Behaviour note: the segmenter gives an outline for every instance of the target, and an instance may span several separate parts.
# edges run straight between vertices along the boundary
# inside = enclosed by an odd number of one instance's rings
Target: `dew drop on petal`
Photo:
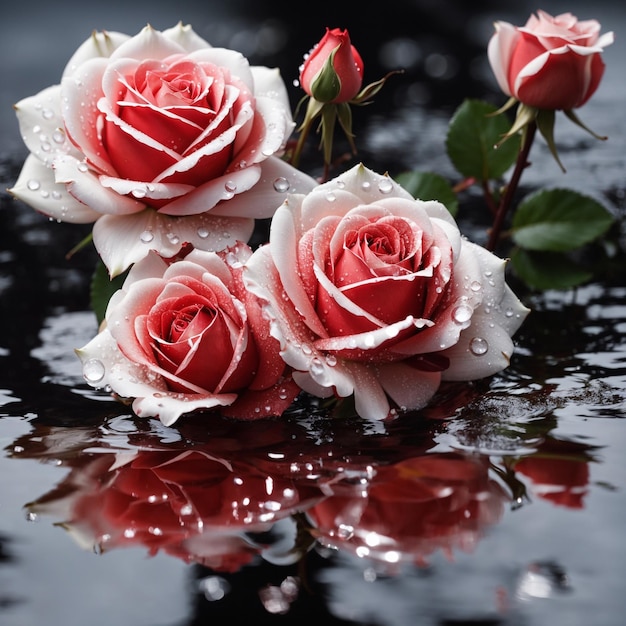
[[[474,337],[470,342],[469,346],[472,353],[477,356],[481,356],[487,353],[489,348],[488,342],[484,338],[480,337]]]
[[[393,189],[393,184],[391,180],[387,178],[385,178],[380,181],[378,185],[378,188],[381,194],[386,194],[390,193]]]
[[[148,230],[145,231],[140,234],[140,238],[141,242],[145,243],[149,243],[154,240],[154,235],[152,231]]]
[[[95,359],[88,359],[83,366],[83,375],[86,381],[90,384],[96,384],[102,381],[105,375],[105,367],[102,361]]]
[[[453,309],[452,314],[452,318],[454,322],[461,325],[467,323],[471,318],[473,313],[473,309],[468,305],[462,303]]]
[[[31,191],[35,191],[39,189],[40,187],[40,183],[38,180],[34,179],[30,179],[27,183],[27,188]]]
[[[197,232],[198,236],[203,239],[207,238],[209,236],[210,232],[206,227],[198,227]]]
[[[282,177],[278,177],[273,181],[273,186],[276,191],[280,193],[284,193],[288,191],[290,187],[290,183],[286,178]]]

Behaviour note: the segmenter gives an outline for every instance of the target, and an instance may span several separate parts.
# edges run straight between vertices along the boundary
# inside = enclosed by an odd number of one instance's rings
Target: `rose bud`
[[[506,22],[499,21],[495,23],[495,33],[488,44],[488,58],[498,83],[503,92],[528,106],[544,109],[569,111],[585,104],[597,89],[603,74],[605,66],[601,56],[604,48],[613,42],[613,32],[600,35],[600,24],[595,20],[579,21],[573,14],[565,13],[554,17],[543,11],[538,11],[536,15],[531,15],[524,27],[518,27]]]
[[[363,62],[359,53],[351,43],[348,31],[337,28],[331,29],[327,28],[324,37],[313,49],[303,64],[300,75],[300,82],[302,87],[307,94],[319,102],[328,103],[343,103],[348,102],[357,95],[361,87],[363,78]]]

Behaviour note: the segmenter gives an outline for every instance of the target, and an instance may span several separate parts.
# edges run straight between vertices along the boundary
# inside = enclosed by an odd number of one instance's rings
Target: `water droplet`
[[[280,193],[284,193],[288,191],[290,187],[290,183],[286,178],[282,177],[278,177],[273,181],[273,186],[276,191]]]
[[[514,312],[512,308],[511,307],[507,307],[505,311],[505,316],[508,318],[512,317],[514,314]]]
[[[342,539],[347,540],[351,538],[354,534],[354,529],[352,526],[345,524],[340,524],[337,529],[337,536]]]
[[[333,354],[328,354],[325,359],[328,366],[333,367],[337,364],[337,357]]]
[[[475,337],[471,339],[469,347],[470,347],[470,350],[474,355],[479,356],[486,354],[489,348],[488,342],[482,337]]]
[[[328,202],[333,202],[336,200],[336,196],[333,192],[329,192],[326,194],[326,198]]]
[[[478,281],[472,281],[472,282],[470,285],[470,289],[475,292],[477,292],[481,290],[482,286],[480,282]]]
[[[384,178],[379,182],[378,187],[379,190],[381,194],[386,194],[390,193],[393,189],[393,185],[392,181],[388,178]]]
[[[131,191],[131,195],[136,198],[140,199],[145,197],[147,194],[147,192],[145,188],[136,188]]]
[[[462,325],[467,323],[471,319],[473,312],[473,308],[466,304],[460,304],[452,310],[452,318],[455,323]]]
[[[235,193],[237,189],[237,185],[234,181],[230,180],[227,180],[224,185],[224,188],[226,192],[230,194],[234,194]]]
[[[178,236],[179,235],[177,235],[173,233],[167,233],[167,238],[170,242],[170,243],[174,245],[178,244],[180,240]]]
[[[105,375],[106,370],[103,362],[97,359],[88,359],[83,366],[83,375],[86,381],[90,384],[96,384],[102,381]]]
[[[140,240],[144,243],[149,243],[153,241],[154,237],[154,235],[152,231],[147,230],[143,232],[142,232],[140,236]]]
[[[320,359],[314,356],[310,363],[310,371],[313,376],[318,376],[324,373],[325,371],[324,365]]]
[[[30,191],[35,191],[39,189],[40,187],[40,181],[39,181],[35,179],[31,179],[27,182],[27,186]]]
[[[198,227],[197,232],[198,236],[203,239],[207,238],[210,234],[210,231],[205,227]]]
[[[77,168],[79,171],[84,173],[88,171],[89,168],[88,167],[86,163],[82,162],[80,162],[77,166]]]

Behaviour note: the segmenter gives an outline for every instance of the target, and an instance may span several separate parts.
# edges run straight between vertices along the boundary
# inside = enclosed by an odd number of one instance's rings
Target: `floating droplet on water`
[[[88,359],[83,366],[83,375],[86,381],[90,384],[96,384],[102,381],[105,375],[105,367],[101,360],[95,359]]]

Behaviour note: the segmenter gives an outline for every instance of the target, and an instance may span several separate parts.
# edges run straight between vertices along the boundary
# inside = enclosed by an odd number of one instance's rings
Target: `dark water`
[[[620,626],[626,613],[626,494],[626,244],[621,225],[610,236],[615,252],[602,262],[598,279],[576,290],[539,294],[515,287],[533,311],[516,337],[517,349],[510,369],[489,380],[444,388],[431,408],[384,425],[328,420],[324,408],[303,400],[285,420],[244,424],[200,416],[168,429],[153,421],[134,419],[125,407],[85,386],[73,349],[92,337],[97,327],[88,302],[88,285],[95,258],[88,250],[67,260],[64,256],[79,238],[76,226],[52,223],[2,194],[0,210],[0,624],[8,626],[271,624],[321,623],[395,626],[460,624]],[[94,27],[136,32],[148,21],[162,29],[182,19],[212,42],[239,48],[261,64],[280,64],[288,81],[295,76],[301,55],[327,25],[348,26],[375,79],[398,58],[410,68],[356,123],[362,159],[370,166],[395,172],[414,166],[453,175],[442,148],[446,122],[463,95],[500,99],[485,65],[484,50],[494,18],[522,22],[533,7],[511,8],[495,1],[470,8],[463,2],[393,2],[353,20],[340,2],[306,21],[295,21],[289,3],[192,4],[155,10],[142,3],[61,11],[58,4],[15,10],[1,26],[2,66],[0,177],[5,188],[15,182],[24,154],[10,104],[56,81],[67,58]],[[568,186],[595,196],[624,223],[626,182],[623,62],[626,10],[606,1],[588,8],[546,1],[542,6],[553,14],[567,9],[616,31],[617,43],[606,52],[607,74],[600,90],[580,114],[587,124],[611,139],[597,143],[572,125],[559,127],[560,153],[569,172],[563,176],[540,143],[536,145],[524,185]],[[462,226],[478,241],[485,233],[479,216],[466,215]]]

